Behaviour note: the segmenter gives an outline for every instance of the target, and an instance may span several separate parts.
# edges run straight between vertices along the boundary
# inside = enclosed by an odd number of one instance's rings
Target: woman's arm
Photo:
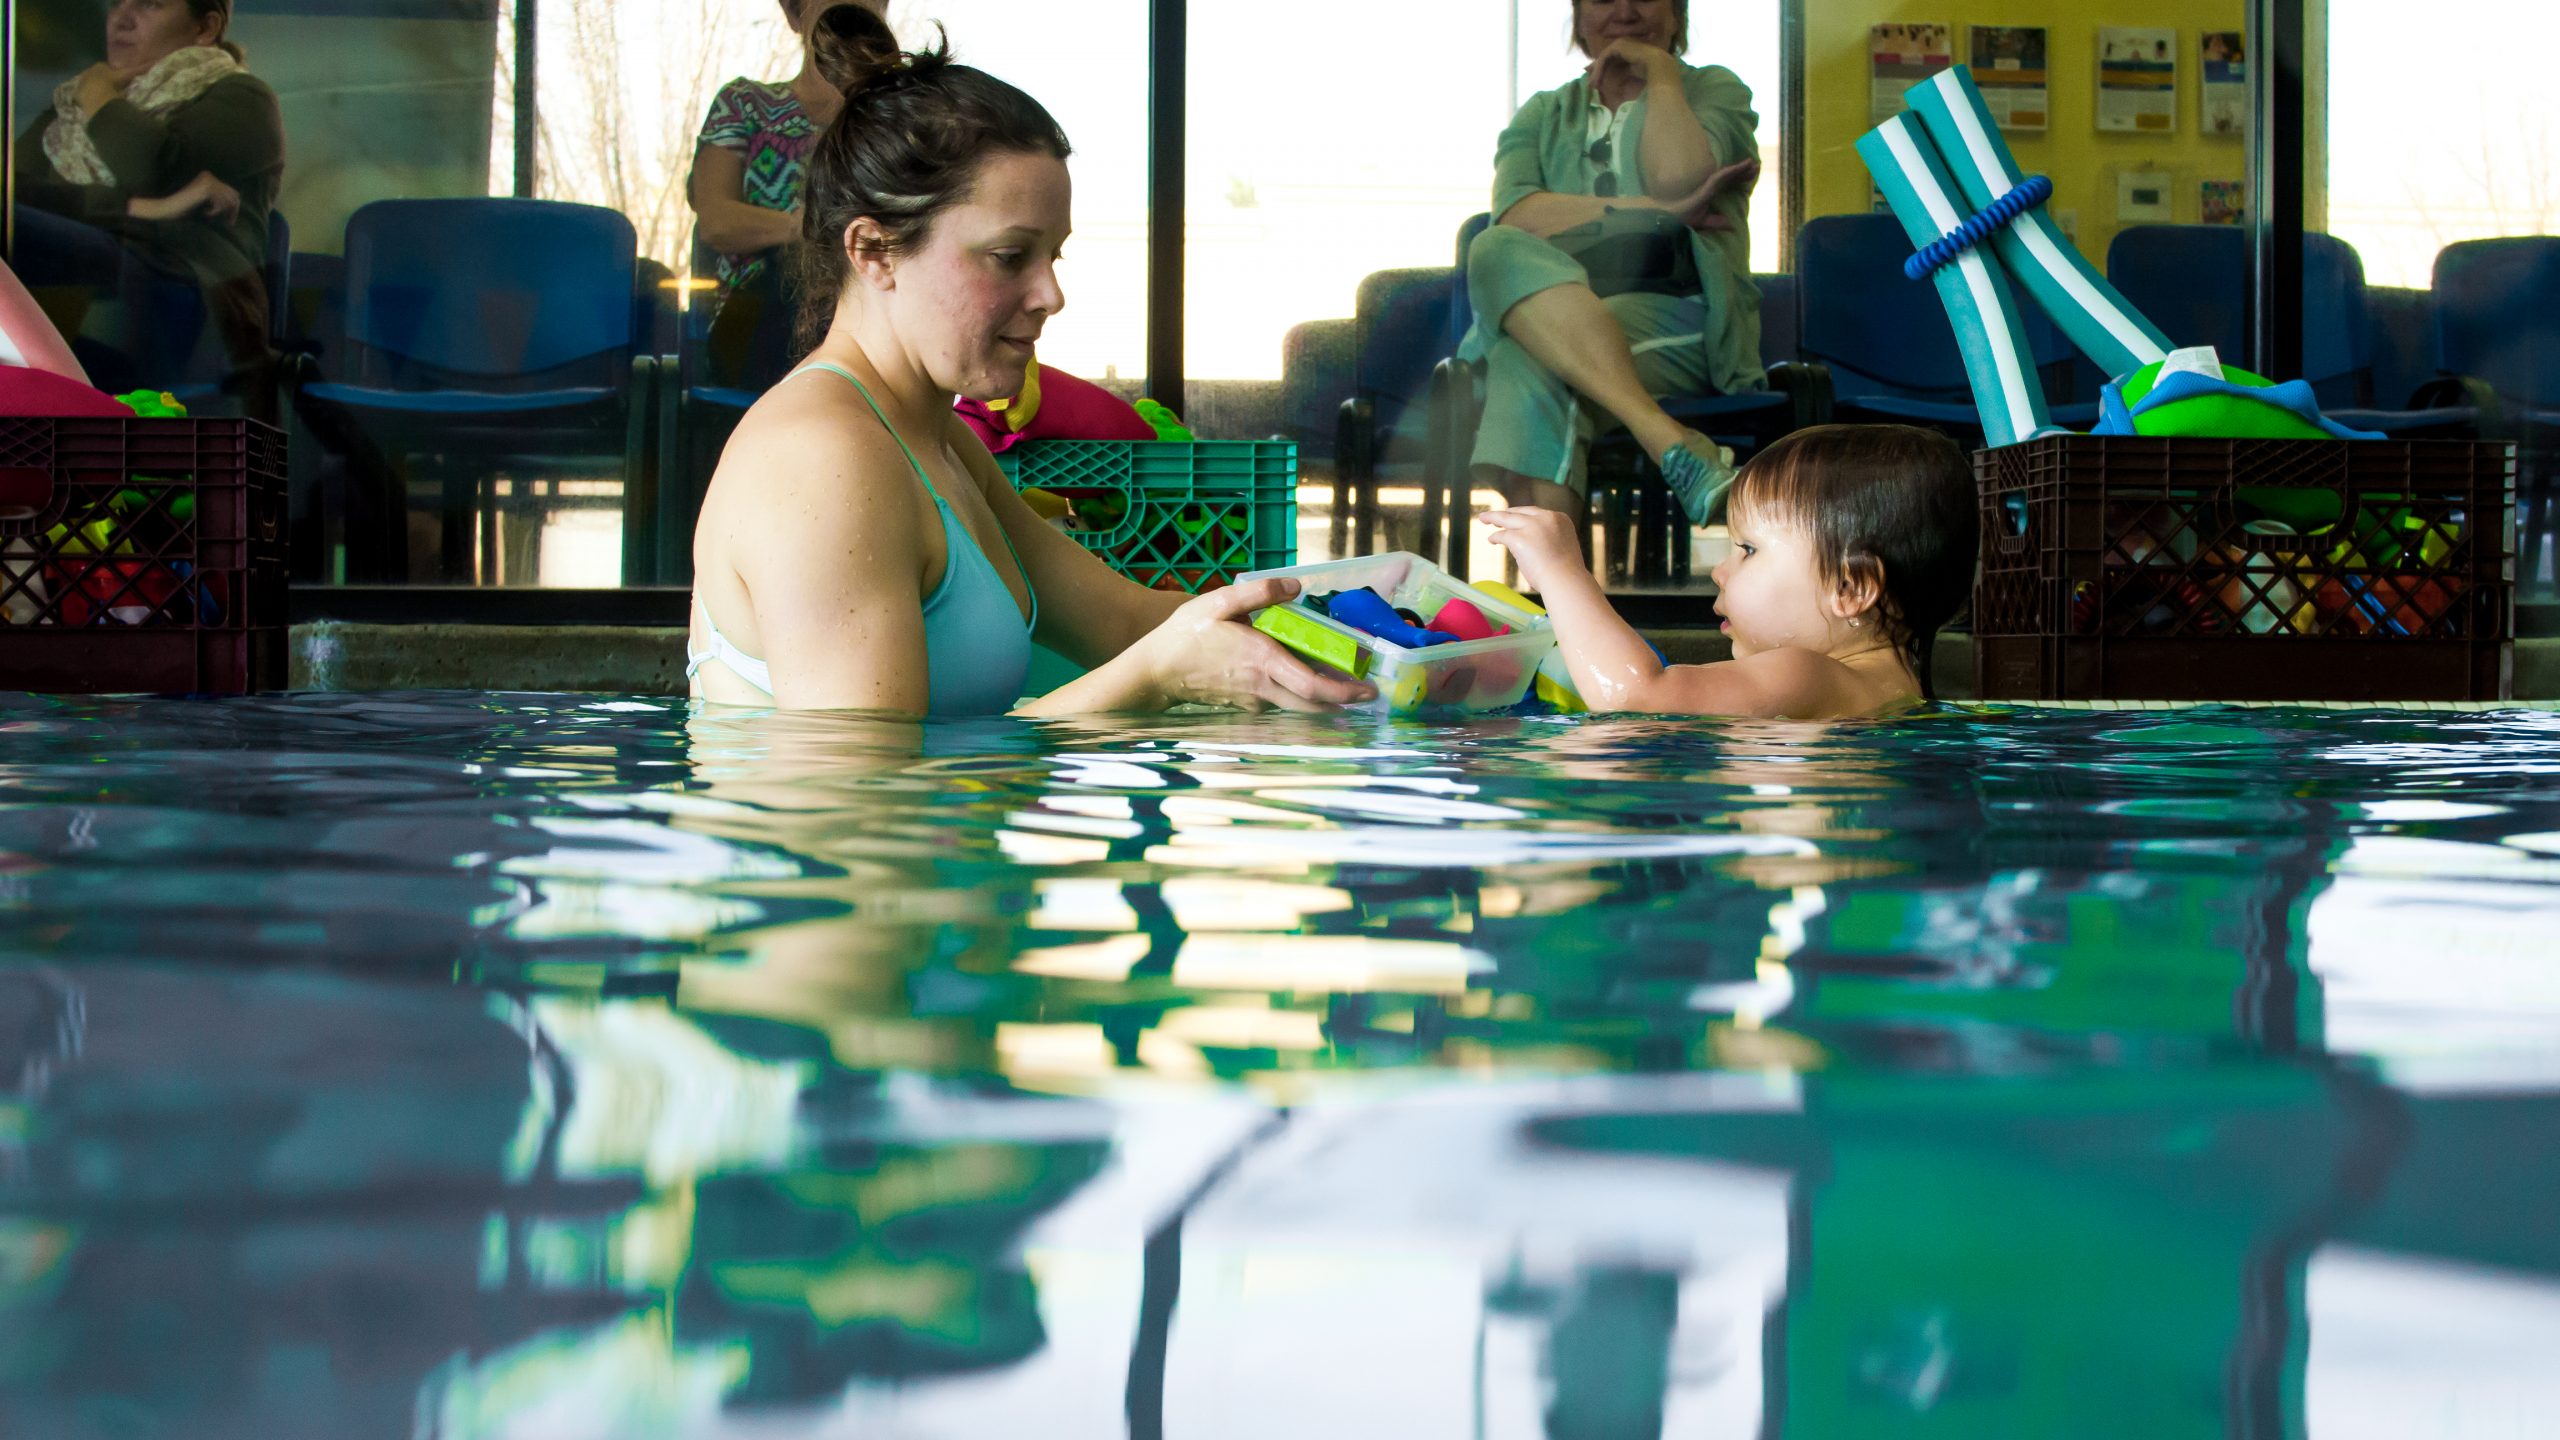
[[[966,469],[1010,541],[1039,600],[1037,639],[1041,644],[1087,669],[1101,666],[1161,624],[1189,597],[1150,589],[1131,581],[1032,511],[973,432],[955,417],[946,428],[944,444]]]
[[[1657,50],[1645,73],[1645,120],[1638,147],[1648,195],[1657,200],[1671,203],[1698,189],[1712,173],[1729,163],[1691,107],[1685,88],[1685,69],[1674,57]]]
[[[868,709],[922,716],[929,704],[929,674],[920,594],[924,552],[907,467],[885,430],[851,424],[852,417],[813,395],[774,396],[774,410],[749,415],[723,455],[722,472],[752,478],[754,488],[730,514],[753,516],[753,533],[728,535],[723,546],[754,605],[753,646],[770,665],[775,703],[785,709]]]
[[[797,240],[802,229],[798,212],[772,210],[746,202],[744,196],[745,161],[740,154],[721,145],[705,143],[698,148],[689,182],[688,199],[698,218],[698,235],[704,244],[727,255],[754,255]]]
[[[1604,198],[1539,190],[1520,199],[1500,215],[1497,221],[1545,238],[1598,219],[1611,210],[1642,209],[1664,210],[1670,207],[1649,197],[1639,196]]]
[[[1132,582],[1040,518],[1023,502],[973,432],[954,417],[946,428],[944,444],[967,467],[1018,556],[1039,600],[1039,643],[1089,668],[1087,674],[1017,711],[1027,717],[1154,709],[1185,702],[1314,710],[1372,698],[1373,687],[1320,674],[1247,623],[1251,611],[1295,596],[1295,581],[1268,581],[1218,590],[1197,598],[1149,589]]]

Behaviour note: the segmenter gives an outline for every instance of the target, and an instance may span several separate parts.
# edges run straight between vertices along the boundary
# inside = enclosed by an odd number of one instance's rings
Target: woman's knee
[[[1466,257],[1465,280],[1472,307],[1496,329],[1511,307],[1530,295],[1559,284],[1587,283],[1587,275],[1573,259],[1544,239],[1516,227],[1495,224],[1472,241]]]

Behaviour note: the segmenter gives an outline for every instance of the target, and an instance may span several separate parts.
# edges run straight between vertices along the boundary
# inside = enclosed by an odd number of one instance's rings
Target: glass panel
[[[2459,0],[2419,23],[2372,0],[2332,0],[2313,7],[2315,21],[2325,18],[2326,96],[2313,93],[2306,225],[2334,233],[2361,254],[2372,314],[2369,404],[2406,407],[2418,389],[2447,371],[2477,381],[2496,402],[2482,433],[2520,442],[2517,578],[2524,597],[2547,600],[2558,594],[2551,489],[2560,438],[2548,423],[2560,401],[2550,357],[2560,352],[2551,337],[2560,242],[2480,244],[2504,237],[2551,237],[2560,214],[2560,107],[2540,72],[2560,40],[2560,13],[2518,0]]]
[[[111,36],[106,0],[27,0],[15,7],[22,45],[17,83],[20,193],[18,267],[104,388],[170,390],[194,413],[284,416],[291,369],[277,353],[310,355],[312,382],[370,382],[369,368],[393,363],[386,350],[363,362],[348,341],[343,285],[348,220],[374,200],[482,198],[512,185],[510,121],[500,113],[514,28],[495,0],[308,0],[243,7],[223,37],[240,47],[248,79],[223,73],[184,3],[142,10],[133,33]],[[401,494],[401,445],[374,412],[342,407],[318,430],[294,423],[294,551],[297,577],[308,582],[348,573],[396,576],[446,569],[436,522]],[[115,83],[87,98],[98,119],[57,127],[48,113],[56,86],[101,63]],[[167,127],[169,146],[133,148],[134,136],[150,121]]]
[[[1193,7],[1187,334],[1190,404],[1217,434],[1289,433],[1303,443],[1302,551],[1310,556],[1391,548],[1440,549],[1422,537],[1426,394],[1432,363],[1450,353],[1470,313],[1457,263],[1459,230],[1490,203],[1496,138],[1526,100],[1576,78],[1590,62],[1571,46],[1573,8],[1562,0],[1483,0],[1468,6],[1382,7],[1323,0],[1276,27],[1252,8]],[[1692,66],[1727,66],[1751,88],[1767,173],[1750,206],[1749,249],[1754,269],[1774,267],[1781,197],[1779,5],[1774,1],[1739,14],[1698,9],[1683,59]],[[1346,441],[1375,456],[1373,467],[1352,456],[1353,471],[1376,476],[1375,513],[1360,520],[1333,517],[1337,406],[1356,395],[1372,407],[1374,426]],[[1382,66],[1359,72],[1335,103],[1306,104],[1307,78],[1333,68],[1348,35]],[[1619,524],[1601,537],[1597,563],[1619,588],[1645,584],[1625,572],[1630,528]],[[1457,526],[1470,574],[1500,575],[1507,560],[1461,519]],[[1622,435],[1604,443],[1603,475],[1626,469],[1635,454]],[[1465,474],[1457,501],[1469,513],[1500,501]]]

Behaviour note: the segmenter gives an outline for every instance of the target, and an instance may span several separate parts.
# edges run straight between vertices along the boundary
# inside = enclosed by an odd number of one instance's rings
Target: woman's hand
[[[1493,528],[1492,541],[1510,553],[1526,588],[1545,594],[1566,570],[1580,570],[1584,564],[1580,539],[1576,532],[1576,522],[1560,512],[1540,507],[1518,507],[1488,511],[1477,519]]]
[[[1138,666],[1158,704],[1203,703],[1259,711],[1270,707],[1313,712],[1375,698],[1373,685],[1322,674],[1248,623],[1251,612],[1295,598],[1301,587],[1294,579],[1277,578],[1230,586],[1191,599],[1130,648],[1129,659]]]
[[[1734,196],[1749,197],[1761,172],[1760,162],[1754,158],[1712,172],[1699,188],[1665,206],[1691,228],[1703,231],[1731,231],[1739,228],[1735,220],[1717,208],[1720,202]]]
[[[1679,62],[1667,50],[1638,40],[1622,39],[1612,42],[1593,58],[1586,72],[1592,85],[1613,105],[1634,97],[1650,84],[1667,82],[1676,84],[1680,76]]]
[[[117,69],[102,60],[87,68],[78,78],[76,84],[76,102],[83,114],[93,116],[103,106],[123,96],[135,78],[134,74]]]
[[[133,219],[149,221],[167,221],[185,218],[200,211],[209,219],[217,222],[227,220],[238,212],[242,198],[237,190],[209,172],[201,172],[195,179],[168,196],[155,198],[136,197],[128,202],[127,213]]]

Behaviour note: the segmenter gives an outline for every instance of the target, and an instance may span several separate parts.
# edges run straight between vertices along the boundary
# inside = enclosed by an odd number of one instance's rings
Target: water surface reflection
[[[1344,718],[1178,716],[1120,726],[697,714],[658,701],[418,694],[189,704],[0,699],[0,1433],[42,1435],[1220,1434],[2523,1434],[2560,1399],[2542,1357],[2560,1345],[2560,1163],[2543,1144],[2560,1113],[2560,721],[2542,714],[1934,714],[1842,727],[1521,718],[1444,728]]]

